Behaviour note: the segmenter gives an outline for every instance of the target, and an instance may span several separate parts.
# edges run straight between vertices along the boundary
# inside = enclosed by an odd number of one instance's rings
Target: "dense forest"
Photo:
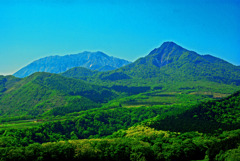
[[[66,160],[200,160],[204,159],[215,160],[223,160],[226,158],[239,159],[239,146],[240,140],[239,121],[239,117],[233,113],[239,114],[240,104],[240,91],[228,97],[220,100],[204,102],[193,106],[184,108],[180,107],[164,108],[159,106],[126,108],[114,106],[103,107],[98,109],[94,109],[80,113],[76,113],[77,117],[73,119],[60,121],[48,122],[36,127],[21,129],[3,129],[0,131],[1,135],[0,141],[1,149],[1,156],[2,160],[58,160],[63,157]],[[217,127],[211,126],[205,126],[201,120],[210,121],[206,123],[219,123]],[[199,116],[195,116],[198,110],[202,110]],[[196,129],[191,129],[194,125]],[[195,123],[196,118],[199,122]],[[179,130],[175,127],[182,128]],[[225,113],[224,117],[221,113]]]

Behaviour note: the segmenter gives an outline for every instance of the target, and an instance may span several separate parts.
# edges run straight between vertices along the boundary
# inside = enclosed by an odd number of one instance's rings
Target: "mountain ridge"
[[[169,77],[169,78],[173,77],[177,77],[180,79],[210,79],[214,81],[221,81],[221,79],[231,79],[231,82],[235,82],[240,85],[240,71],[238,67],[226,61],[216,57],[212,56],[205,55],[201,55],[193,51],[190,51],[172,42],[165,42],[160,47],[155,49],[150,52],[147,56],[140,58],[134,62],[116,70],[116,72],[123,72],[131,76],[133,75],[140,78],[145,77],[160,77],[164,75]]]
[[[93,74],[91,78],[82,77],[79,79],[89,80],[92,82],[99,82],[103,78],[112,78],[111,74],[114,75],[114,79],[106,79],[102,81],[108,80],[112,82],[116,82],[130,84],[134,83],[134,87],[136,84],[140,85],[140,84],[144,85],[148,82],[152,81],[162,83],[171,81],[174,82],[194,81],[201,80],[215,82],[219,83],[240,85],[240,71],[239,67],[232,64],[222,59],[209,55],[201,55],[193,51],[188,50],[180,46],[173,42],[164,42],[160,47],[153,50],[146,56],[138,59],[132,63],[129,64],[115,70],[97,73]],[[64,73],[64,76],[69,77],[73,76],[73,74],[76,79],[81,73],[71,71],[71,74]],[[115,73],[121,73],[119,74],[113,74]]]
[[[92,70],[96,70],[105,71],[119,68],[130,63],[129,61],[111,56],[109,56],[104,53],[99,51],[95,52],[90,52],[86,51],[81,53],[68,55],[60,56],[58,55],[45,57],[34,61],[13,74],[14,76],[22,78],[30,75],[36,72],[44,72],[57,73],[61,73],[66,71],[74,67],[84,67]]]
[[[55,97],[51,100],[61,99],[56,96],[66,95],[70,97],[80,96],[97,103],[104,103],[119,94],[122,96],[126,95],[136,93],[134,90],[138,89],[142,92],[152,89],[159,89],[186,92],[190,90],[207,92],[216,91],[222,93],[226,92],[224,85],[229,85],[229,90],[234,91],[233,89],[239,89],[238,85],[240,85],[240,71],[239,67],[233,65],[221,59],[207,55],[202,56],[193,51],[187,50],[172,42],[166,42],[161,46],[151,51],[147,56],[140,58],[134,62],[115,70],[103,72],[95,71],[82,67],[75,67],[65,72],[59,74],[43,73],[35,73],[17,82],[13,85],[6,85],[6,78],[3,77],[2,82],[0,81],[1,88],[0,93],[3,97],[0,100],[7,108],[10,103],[13,108],[16,103],[18,98],[27,99],[21,103],[25,106],[25,102],[29,102],[27,106],[36,106],[37,99],[33,102],[27,98],[41,97],[37,93],[43,94],[47,92]],[[44,101],[48,101],[47,97]],[[15,101],[15,104],[10,100]],[[31,92],[33,96],[29,95]],[[55,104],[54,107],[59,105]],[[139,89],[144,88],[144,90]]]

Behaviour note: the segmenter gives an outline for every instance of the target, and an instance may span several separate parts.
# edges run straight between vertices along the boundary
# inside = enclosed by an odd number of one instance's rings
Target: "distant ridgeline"
[[[33,62],[13,74],[14,76],[22,78],[30,75],[36,72],[62,73],[74,67],[84,67],[93,70],[104,71],[113,70],[128,64],[131,62],[125,60],[113,57],[111,57],[101,52],[84,52],[82,53],[69,55],[61,56],[51,56],[40,59]]]

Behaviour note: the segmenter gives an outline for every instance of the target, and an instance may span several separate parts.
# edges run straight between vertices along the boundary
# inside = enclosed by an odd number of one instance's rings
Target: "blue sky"
[[[240,0],[185,0],[181,1],[173,0],[127,0],[101,0],[63,0],[0,0],[0,74],[12,74],[24,66],[35,60],[46,56],[55,55],[62,55],[78,53],[84,51],[102,51],[109,55],[133,61],[148,54],[153,49],[160,46],[165,41],[173,41],[187,49],[196,51],[200,54],[209,54],[226,60],[236,65],[240,65],[240,23],[239,19],[240,15]]]

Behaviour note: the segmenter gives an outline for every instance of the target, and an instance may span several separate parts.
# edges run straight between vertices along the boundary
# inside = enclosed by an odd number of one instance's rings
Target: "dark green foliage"
[[[27,120],[32,119],[35,117],[28,115],[29,116],[24,115],[22,116],[8,117],[4,117],[0,118],[0,123],[7,122],[15,121],[22,120]]]
[[[224,130],[229,130],[236,129],[240,128],[240,121],[239,117],[240,109],[240,93],[239,91],[224,99],[215,101],[210,101],[196,105],[188,110],[181,113],[174,113],[166,114],[166,116],[157,118],[153,121],[149,122],[151,127],[158,129],[164,130],[179,131],[183,132],[190,131],[210,132],[214,132],[219,129]]]
[[[66,161],[73,160],[75,151],[73,145],[67,142],[60,142],[58,143],[46,144],[40,145],[42,144],[32,144],[26,147],[18,148],[11,148],[7,154],[5,152],[5,157],[4,155],[4,151],[2,151],[2,160],[13,160],[26,161],[30,160],[43,161],[57,161],[61,160],[62,161]]]
[[[116,161],[121,160],[132,161],[145,160],[160,161],[169,160],[173,161],[176,160],[181,161],[202,160],[208,157],[210,161],[214,160],[235,159],[239,159],[239,149],[235,149],[239,146],[236,146],[239,141],[240,140],[230,141],[239,137],[239,130],[225,133],[218,136],[209,136],[194,132],[182,133],[184,134],[161,131],[157,131],[153,129],[146,129],[147,133],[143,129],[135,133],[138,137],[130,136],[126,136],[117,138],[103,139],[73,140],[39,144],[40,143],[35,143],[22,147],[15,147],[11,146],[7,147],[2,146],[0,149],[0,156],[1,160],[75,160],[97,160]],[[152,137],[152,133],[156,132],[155,137]],[[128,134],[129,130],[126,131]]]
[[[7,80],[4,76],[0,76],[0,93],[5,91],[6,90],[5,85],[5,84],[7,81]]]
[[[142,107],[137,108],[123,108],[107,109],[109,110],[103,109],[95,110],[92,112],[85,112],[77,118],[73,120],[69,120],[45,123],[37,127],[34,127],[30,129],[16,129],[8,131],[9,130],[2,131],[3,137],[7,137],[11,136],[20,141],[15,145],[23,145],[26,143],[22,142],[22,138],[26,138],[27,143],[36,142],[40,143],[52,141],[56,141],[69,139],[73,139],[73,138],[77,139],[96,138],[105,136],[110,135],[114,132],[121,129],[125,129],[135,124],[147,119],[152,118],[158,115],[167,111],[173,110],[174,108],[169,109],[154,107],[150,108]],[[56,110],[52,110],[47,114],[51,114],[55,115],[58,114],[62,114],[60,109],[57,108]],[[15,133],[21,134],[17,136]]]
[[[152,88],[145,86],[147,87],[134,87],[122,86],[118,85],[114,85],[109,88],[119,92],[123,92],[128,94],[131,95],[142,93],[150,90]]]
[[[237,146],[239,147],[235,149],[231,149],[226,151],[222,151],[218,154],[216,155],[215,160],[220,161],[224,161],[226,160],[231,161],[235,161],[240,160],[240,146]]]
[[[4,92],[8,89],[12,87],[16,82],[20,81],[20,79],[13,76],[1,76],[0,74],[0,97],[3,91]]]
[[[56,116],[59,115],[63,116],[69,113],[77,112],[94,108],[100,107],[100,105],[86,98],[80,96],[76,96],[74,97],[69,97],[67,100],[68,103],[67,104],[63,106],[59,106],[52,109],[44,114],[45,115],[52,115]]]
[[[184,113],[184,107],[179,109],[175,107],[171,109],[158,106],[133,108],[122,108],[118,103],[113,108],[113,103],[104,108],[95,109],[79,113],[79,116],[73,120],[67,120],[51,122],[46,123],[39,126],[27,129],[18,129],[0,130],[0,158],[3,160],[154,160],[177,160],[181,161],[200,160],[207,158],[210,160],[237,159],[239,151],[238,148],[240,141],[240,130],[224,132],[221,134],[216,133],[212,134],[206,134],[195,132],[188,132],[180,133],[165,131],[158,131],[151,127],[158,125],[165,127],[160,120],[165,120],[165,123],[171,131],[175,131],[173,124],[168,117],[174,116],[176,124],[183,128],[188,128],[178,119],[180,115],[191,111],[192,115],[191,119],[189,114],[185,116],[187,121],[195,126],[194,120],[197,119],[213,119],[216,121],[238,122],[238,118],[234,117],[230,120],[224,118],[223,120],[216,117],[220,113],[216,113],[213,118],[211,113],[207,113],[216,106],[222,109],[232,112],[225,106],[232,102],[232,109],[238,109],[240,91],[236,93],[222,100],[206,102],[193,107],[186,108]],[[103,137],[108,135],[108,139],[99,139],[77,140],[75,139],[96,138]],[[208,110],[196,111],[200,106]],[[204,132],[210,131],[202,124],[197,127],[203,126],[206,128]],[[148,120],[137,125],[135,124],[145,120]],[[71,139],[76,141],[62,141]],[[195,112],[200,112],[197,117]],[[43,143],[49,141],[53,143]],[[212,128],[210,124],[208,128]]]
[[[226,132],[221,135],[220,136],[221,140],[217,140],[208,150],[207,153],[210,161],[215,160],[216,155],[218,155],[221,151],[221,153],[230,149],[234,149],[238,147],[240,142],[240,130],[235,130],[237,131],[227,132]],[[220,157],[219,155],[218,157]]]
[[[127,79],[131,79],[131,77],[121,72],[114,72],[114,73],[107,75],[101,78],[103,80],[108,80],[113,81]]]
[[[79,138],[98,137],[107,136],[120,129],[124,129],[134,125],[134,124],[142,121],[149,118],[152,118],[163,112],[165,112],[172,109],[150,108],[141,107],[139,108],[126,109],[124,108],[119,108],[111,110],[91,113],[77,119],[76,122],[76,128],[82,131],[78,131],[79,137]]]
[[[39,84],[46,86],[53,90],[57,90],[62,92],[67,93],[71,95],[80,95],[85,97],[96,102],[105,102],[110,99],[115,97],[113,92],[102,87],[97,85],[92,85],[80,80],[73,79],[64,77],[54,74],[50,74],[46,76],[42,76],[43,73],[41,73],[40,77],[36,78],[41,80],[37,80]]]
[[[65,161],[74,160],[90,161],[95,160],[104,160],[111,161],[124,160],[128,161],[133,160],[137,161],[138,160],[152,160],[153,156],[151,155],[152,151],[150,148],[149,144],[144,143],[130,139],[115,139],[113,140],[103,140],[99,141],[95,140],[89,140],[89,142],[84,141],[80,142],[76,141],[62,142],[39,144],[32,144],[26,147],[16,148],[10,148],[6,150],[4,149],[0,149],[1,153],[0,155],[2,160],[36,160],[40,161],[44,160],[44,161],[48,160],[50,161],[61,160]]]

